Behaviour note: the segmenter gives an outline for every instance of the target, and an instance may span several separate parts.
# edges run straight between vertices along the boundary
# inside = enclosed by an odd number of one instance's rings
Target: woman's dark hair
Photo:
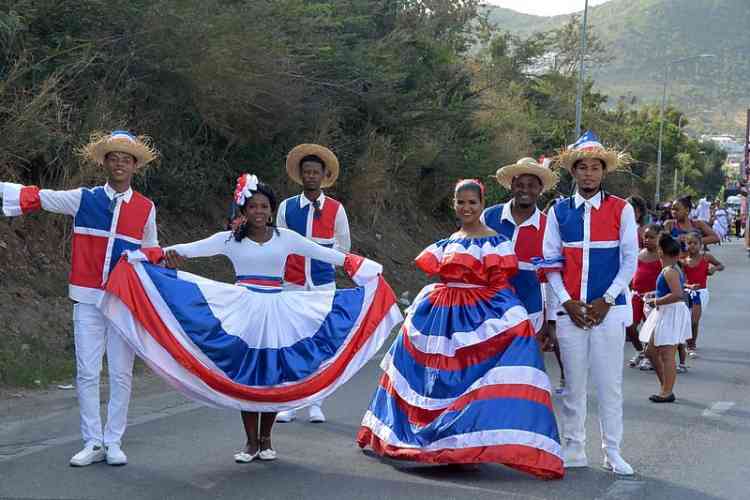
[[[228,223],[228,229],[232,230],[234,239],[239,242],[248,236],[248,229],[246,223],[238,224],[234,224],[234,222],[240,215],[245,205],[240,206],[233,202],[232,204],[233,208]],[[277,200],[274,192],[270,185],[259,180],[256,192],[264,195],[268,198],[272,216],[272,220],[267,223],[268,227],[273,227],[277,235],[279,234],[278,229],[273,221],[273,215],[277,208]]]
[[[474,191],[479,197],[480,201],[484,199],[484,188],[483,184],[479,181],[475,179],[463,179],[456,184],[454,192],[454,196],[463,191]]]
[[[653,224],[648,224],[644,226],[644,233],[647,231],[653,231],[658,235],[660,235],[664,229],[662,225],[655,223],[651,223]]]
[[[645,219],[648,212],[647,205],[644,199],[639,196],[630,196],[627,201],[636,209],[640,212],[640,217],[636,221],[639,225],[643,225]]]
[[[679,203],[689,211],[693,209],[692,197],[690,196],[684,196],[680,197],[675,200]]]
[[[311,162],[320,164],[323,170],[325,171],[326,167],[325,163],[319,156],[315,155],[306,155],[301,159],[299,163],[299,168],[301,172],[302,165],[307,162]]]
[[[659,239],[659,248],[662,250],[663,254],[672,257],[678,257],[680,253],[681,248],[679,242],[668,233],[662,233]]]

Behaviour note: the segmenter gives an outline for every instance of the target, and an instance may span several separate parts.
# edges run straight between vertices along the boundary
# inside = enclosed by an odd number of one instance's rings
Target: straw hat
[[[109,134],[104,134],[100,132],[96,132],[91,135],[90,143],[80,149],[80,154],[86,159],[94,162],[99,165],[103,165],[105,156],[111,152],[121,152],[129,154],[136,158],[136,167],[139,168],[144,166],[157,158],[159,154],[152,144],[150,138],[143,136],[136,136],[124,130],[116,130]]]
[[[511,188],[512,181],[515,177],[526,174],[538,177],[542,183],[542,192],[554,188],[558,181],[558,176],[549,168],[550,160],[544,160],[542,164],[530,157],[526,157],[519,160],[514,164],[504,166],[498,169],[496,173],[496,179],[499,184],[507,189]]]
[[[606,170],[610,172],[626,166],[629,162],[630,158],[626,153],[609,148],[607,148],[601,144],[597,135],[591,131],[587,131],[573,144],[561,150],[556,157],[555,161],[570,172],[573,165],[577,160],[587,158],[593,158],[601,160],[604,164]]]
[[[320,187],[326,188],[332,186],[336,181],[339,175],[339,162],[335,154],[330,150],[323,146],[315,144],[300,144],[292,149],[287,156],[286,163],[286,168],[288,176],[296,183],[302,185],[302,181],[300,173],[300,163],[303,158],[310,155],[314,155],[321,159],[325,167],[324,178]]]

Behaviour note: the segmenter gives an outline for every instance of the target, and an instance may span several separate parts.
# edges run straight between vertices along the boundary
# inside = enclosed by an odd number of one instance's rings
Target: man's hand
[[[571,299],[563,304],[563,307],[575,325],[580,328],[585,329],[589,328],[591,325],[591,321],[589,317],[591,306],[579,300],[575,300]]]
[[[185,261],[185,257],[181,256],[173,250],[169,250],[165,252],[164,260],[167,268],[171,269],[175,269],[181,266]]]
[[[549,322],[545,321],[541,329],[537,334],[536,338],[540,345],[541,350],[544,352],[549,352],[553,351],[557,343],[557,339],[556,335],[555,326]]]
[[[603,298],[597,298],[591,303],[589,316],[594,325],[598,325],[604,320],[609,311],[610,307]]]

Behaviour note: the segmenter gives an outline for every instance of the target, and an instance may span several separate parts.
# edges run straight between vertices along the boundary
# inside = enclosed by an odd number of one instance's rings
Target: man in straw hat
[[[585,430],[587,382],[590,371],[597,395],[605,467],[621,475],[633,475],[633,468],[619,455],[623,430],[622,415],[622,381],[625,329],[632,321],[632,310],[627,304],[628,286],[636,270],[638,248],[636,224],[633,207],[624,200],[605,192],[601,184],[605,176],[625,163],[625,155],[604,147],[594,133],[586,132],[579,140],[558,155],[557,162],[572,175],[577,185],[576,194],[557,203],[549,212],[543,247],[547,277],[563,308],[558,314],[557,335],[566,377],[566,390],[563,396],[563,454],[566,467],[584,467],[588,465],[585,449]]]
[[[557,183],[557,175],[549,169],[549,160],[543,160],[543,165],[531,158],[523,158],[514,164],[507,165],[497,170],[496,179],[500,185],[511,191],[512,200],[507,203],[495,205],[486,209],[482,217],[484,223],[513,242],[515,252],[519,262],[519,271],[511,281],[526,309],[540,339],[547,340],[542,285],[536,272],[533,260],[542,258],[542,246],[547,217],[537,206],[539,196],[544,192],[554,188]]]
[[[110,328],[108,321],[96,307],[110,273],[123,251],[158,245],[154,203],[131,189],[131,180],[137,171],[156,158],[157,154],[146,138],[134,136],[128,132],[119,130],[106,135],[94,134],[90,143],[79,151],[82,157],[103,167],[107,175],[107,184],[93,188],[81,188],[65,191],[56,191],[10,183],[0,183],[0,193],[3,199],[3,211],[6,216],[16,216],[44,210],[74,217],[69,295],[74,302],[73,316],[77,374],[76,383],[80,409],[80,424],[84,448],[70,459],[70,466],[85,466],[106,460],[109,465],[125,465],[128,459],[121,448],[121,439],[126,427],[131,387],[134,353],[121,337]],[[105,349],[108,360],[110,394],[106,425],[102,428],[100,412],[100,375]]]
[[[345,253],[350,252],[351,240],[348,219],[343,205],[338,201],[324,194],[322,189],[333,186],[339,175],[339,162],[334,153],[327,148],[316,144],[301,144],[292,149],[287,157],[286,168],[288,176],[296,183],[302,185],[303,193],[281,201],[277,214],[277,226],[290,229],[321,245],[333,248]],[[332,265],[305,257],[292,255],[287,260],[284,278],[285,287],[307,290],[336,290],[335,271]],[[309,407],[309,421],[315,423],[325,422],[325,416],[321,408],[322,400]],[[278,413],[277,418],[278,422],[291,422],[295,417],[295,410]]]

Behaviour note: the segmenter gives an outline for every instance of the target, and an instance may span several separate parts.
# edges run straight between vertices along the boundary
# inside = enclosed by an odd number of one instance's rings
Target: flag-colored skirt
[[[446,284],[426,286],[411,306],[401,332],[382,361],[383,374],[358,434],[358,444],[386,457],[436,464],[495,462],[547,479],[561,478],[564,474],[558,430],[552,406],[549,379],[545,371],[543,358],[525,309],[509,287],[498,289]]]
[[[302,407],[329,395],[354,375],[380,348],[392,330],[402,319],[392,290],[382,276],[375,276],[360,287],[333,291],[256,291],[244,286],[221,283],[185,272],[168,269],[142,261],[122,259],[114,269],[99,307],[117,331],[154,372],[187,397],[210,406],[239,410],[272,412]]]

